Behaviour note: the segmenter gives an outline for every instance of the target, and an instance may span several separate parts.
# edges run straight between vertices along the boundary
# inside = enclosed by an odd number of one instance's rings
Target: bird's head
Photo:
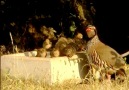
[[[84,38],[83,37],[83,34],[78,32],[75,36],[75,38],[80,39]]]
[[[85,30],[88,37],[88,38],[92,38],[97,34],[96,27],[92,25],[88,25]]]

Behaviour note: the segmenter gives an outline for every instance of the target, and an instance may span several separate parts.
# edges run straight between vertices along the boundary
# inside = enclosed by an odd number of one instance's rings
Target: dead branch
[[[120,55],[123,57],[125,57],[129,55],[129,51],[126,52]]]

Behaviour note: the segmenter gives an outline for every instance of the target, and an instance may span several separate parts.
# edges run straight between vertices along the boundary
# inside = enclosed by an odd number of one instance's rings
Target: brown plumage
[[[124,60],[120,54],[114,49],[100,41],[97,35],[96,27],[91,25],[89,25],[88,27],[87,25],[86,32],[86,33],[90,40],[88,41],[86,49],[87,49],[86,52],[88,54],[88,58],[90,62],[91,63],[96,67],[93,67],[97,70],[100,70],[100,73],[105,73],[109,75],[111,75],[115,73],[119,74],[118,73],[118,71],[120,71],[124,73],[125,75],[123,76],[125,76],[127,75],[123,72],[125,71],[122,71],[126,64]]]
[[[59,57],[60,55],[60,53],[59,48],[53,48],[50,52],[50,56],[53,57]]]
[[[74,38],[74,42],[77,46],[76,50],[77,48],[77,51],[81,52],[79,51],[84,51],[86,48],[86,42],[87,44],[86,40],[83,39],[83,35],[82,34],[78,32],[75,36]]]
[[[47,55],[47,53],[46,49],[42,48],[38,49],[37,48],[37,53],[36,57],[46,57]]]
[[[0,45],[0,56],[1,56],[5,54],[6,54],[6,49],[5,45]]]
[[[75,55],[78,48],[78,44],[75,43],[74,39],[70,38],[67,38],[63,36],[59,38],[55,46],[55,48],[59,48],[60,54],[62,56],[73,57],[71,56]]]
[[[62,55],[63,57],[63,51],[64,53],[63,49],[67,46],[68,42],[67,38],[65,37],[59,37],[59,38],[54,47],[59,49],[61,57]]]
[[[45,26],[41,26],[40,30],[42,34],[44,37],[45,38],[47,38],[51,40],[57,40],[56,35],[55,37],[56,30],[53,29],[55,28],[49,27],[48,28]]]
[[[83,35],[81,33],[77,32],[77,34],[73,37],[79,39],[83,39]]]
[[[43,43],[43,48],[47,49],[45,50],[50,50],[52,47],[52,43],[49,39],[45,39],[45,41]]]
[[[86,44],[84,40],[82,39],[83,37],[84,36],[80,33],[78,33],[76,34],[74,39],[72,38],[66,38],[65,36],[59,37],[59,38],[55,45],[55,48],[59,48],[60,54],[62,56],[72,57],[72,56],[76,54],[77,51],[81,51],[84,50]]]
[[[46,26],[45,27],[44,25],[40,27],[40,30],[42,34],[46,37],[48,37],[49,33],[49,32]]]
[[[36,32],[36,29],[33,24],[29,23],[28,27],[28,31],[31,35],[32,34]]]
[[[63,56],[71,57],[76,54],[76,48],[77,48],[76,44],[71,42],[71,43],[68,44],[63,50]]]

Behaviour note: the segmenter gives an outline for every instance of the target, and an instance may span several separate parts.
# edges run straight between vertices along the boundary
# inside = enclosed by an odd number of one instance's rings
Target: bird
[[[47,55],[47,50],[44,48],[39,48],[38,50],[37,48],[37,53],[36,57],[44,57],[44,59]]]
[[[60,54],[60,56],[63,56],[63,51],[64,53],[63,49],[67,46],[68,42],[68,39],[66,37],[62,36],[61,37],[60,36],[54,46],[54,48],[59,48]]]
[[[0,45],[0,56],[1,56],[5,54],[6,54],[6,49],[5,45]]]
[[[126,75],[124,68],[126,64],[125,60],[122,57],[117,51],[110,46],[104,43],[100,40],[98,36],[96,27],[93,25],[88,25],[85,30],[86,33],[89,39],[87,42],[86,48],[86,52],[89,63],[94,67],[96,71],[99,71],[101,75],[100,77],[99,79],[101,78],[111,80],[111,76],[114,74],[120,75],[122,73],[123,76],[127,76]],[[101,77],[103,75],[105,76]]]
[[[50,52],[50,56],[53,57],[59,57],[60,55],[60,53],[59,48],[52,48],[52,50]]]
[[[63,48],[63,56],[67,56],[69,58],[75,55],[77,51],[77,49],[76,51],[77,45],[73,42],[72,42],[68,44],[67,43],[66,47]]]
[[[28,31],[31,35],[32,34],[36,32],[36,30],[35,26],[31,23],[29,23],[28,26]]]
[[[51,43],[50,39],[46,38],[48,39],[44,39],[46,40],[44,41],[42,47],[46,49],[46,50],[50,50],[52,47],[52,41]]]
[[[77,49],[78,52],[83,51],[85,51],[86,46],[86,42],[87,43],[85,39],[83,39],[83,34],[79,32],[77,32],[74,37],[73,39],[75,44],[77,44],[78,48]]]
[[[47,27],[43,25],[43,26],[40,27],[40,31],[44,38],[46,39],[47,38],[51,40],[57,40],[56,34],[55,36],[56,30],[52,27]]]

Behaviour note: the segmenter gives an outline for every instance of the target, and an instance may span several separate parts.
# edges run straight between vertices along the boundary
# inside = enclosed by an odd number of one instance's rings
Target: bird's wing
[[[119,67],[123,65],[125,63],[124,60],[118,52],[114,49],[107,45],[101,45],[97,47],[96,46],[96,51],[97,53],[100,57],[100,59],[105,61],[109,64],[113,66],[115,66]]]

